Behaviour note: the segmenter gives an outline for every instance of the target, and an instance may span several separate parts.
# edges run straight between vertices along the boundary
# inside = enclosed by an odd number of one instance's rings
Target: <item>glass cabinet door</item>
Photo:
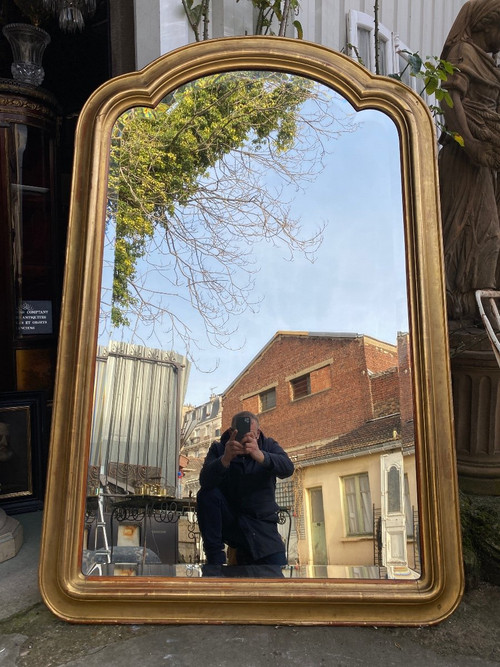
[[[1,265],[0,286],[4,298],[4,315],[0,327],[2,376],[0,390],[15,390],[22,391],[43,390],[51,395],[55,369],[56,338],[60,288],[57,284],[58,244],[56,229],[55,159],[56,141],[56,122],[55,103],[43,91],[0,81],[0,126],[2,161],[0,173],[2,190],[7,200],[0,214]]]

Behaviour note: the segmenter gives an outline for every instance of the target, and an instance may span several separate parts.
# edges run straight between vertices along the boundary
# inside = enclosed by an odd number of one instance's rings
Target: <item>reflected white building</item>
[[[208,402],[195,407],[187,406],[185,410],[182,429],[181,444],[181,455],[187,458],[181,480],[184,496],[195,496],[199,488],[199,474],[205,457],[212,442],[219,439],[221,435],[222,409],[222,404],[220,396],[212,394]]]

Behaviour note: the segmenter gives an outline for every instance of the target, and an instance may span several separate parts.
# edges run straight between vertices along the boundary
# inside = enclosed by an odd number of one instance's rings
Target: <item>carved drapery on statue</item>
[[[498,290],[500,286],[499,260],[500,254],[500,188],[497,182],[500,165],[500,73],[494,55],[500,48],[500,0],[470,0],[460,9],[440,56],[458,68],[443,84],[451,96],[453,107],[442,105],[448,132],[442,134],[439,167],[448,317],[450,328],[451,364],[453,387],[457,464],[461,488],[468,493],[500,495],[500,450],[498,444],[500,429],[500,371],[481,319],[475,295],[476,290]],[[452,132],[463,138],[463,146],[453,138]]]
[[[497,180],[497,172],[500,166],[500,72],[490,51],[500,47],[497,34],[492,34],[500,22],[500,0],[471,0],[462,7],[448,36],[441,56],[459,69],[442,84],[450,93],[454,103],[452,108],[443,105],[447,129],[464,137],[463,147],[449,135],[443,134],[439,163],[448,313],[449,320],[471,323],[480,319],[474,294],[477,289],[497,289],[500,284],[498,269],[500,246],[499,202],[500,196]]]

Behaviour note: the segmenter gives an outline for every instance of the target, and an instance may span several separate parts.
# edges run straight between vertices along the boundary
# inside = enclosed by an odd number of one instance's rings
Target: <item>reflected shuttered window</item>
[[[292,397],[292,400],[296,400],[302,398],[311,394],[311,388],[310,375],[309,373],[296,378],[290,381]]]
[[[363,473],[342,478],[344,493],[344,503],[347,535],[358,535],[371,534],[373,531],[372,506],[368,473]]]
[[[308,372],[296,377],[290,379],[290,395],[292,401],[330,389],[332,385],[331,378],[331,368],[330,363],[313,369]]]
[[[272,409],[276,407],[276,388],[274,387],[265,391],[264,391],[259,394],[259,408],[260,412],[263,412]]]
[[[399,513],[402,511],[401,504],[400,474],[397,466],[392,466],[388,473],[388,493],[387,510],[389,514]]]

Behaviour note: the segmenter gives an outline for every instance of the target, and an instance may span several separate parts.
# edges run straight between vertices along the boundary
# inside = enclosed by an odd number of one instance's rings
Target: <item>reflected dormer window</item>
[[[272,409],[276,407],[276,389],[277,388],[273,387],[259,394],[259,404],[260,412],[264,412],[264,411]]]
[[[294,376],[287,378],[290,384],[290,396],[292,401],[294,401],[316,393],[330,389],[332,385],[331,372],[331,360],[328,360],[328,363],[321,363],[307,369],[307,372],[303,372],[299,375]]]
[[[311,378],[309,373],[308,373],[290,381],[291,388],[292,394],[292,400],[296,400],[302,398],[311,394]]]

